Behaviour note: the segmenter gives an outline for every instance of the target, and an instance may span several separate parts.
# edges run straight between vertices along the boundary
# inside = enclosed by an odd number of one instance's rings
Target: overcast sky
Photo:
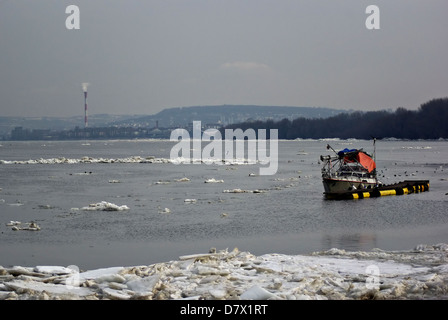
[[[242,104],[293,106],[313,106],[362,110],[394,109],[400,107],[416,109],[429,99],[448,96],[448,0],[340,0],[88,0],[84,1],[40,0],[0,0],[0,116],[61,116],[84,115],[81,82],[89,82],[88,93],[89,114],[105,113],[116,114],[153,114],[165,108],[183,106]],[[380,30],[366,29],[366,8],[373,3],[380,9]],[[66,7],[73,4],[80,8],[80,29],[66,29]]]

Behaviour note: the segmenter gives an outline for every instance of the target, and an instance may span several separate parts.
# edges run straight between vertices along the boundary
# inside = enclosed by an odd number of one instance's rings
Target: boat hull
[[[374,188],[377,184],[377,180],[373,178],[367,178],[352,177],[345,179],[327,178],[323,178],[323,182],[325,193],[334,193],[347,192],[355,190],[359,190],[370,189]]]

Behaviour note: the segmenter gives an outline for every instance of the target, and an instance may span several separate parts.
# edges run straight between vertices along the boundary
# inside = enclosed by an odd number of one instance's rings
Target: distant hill
[[[150,127],[155,127],[157,122],[159,127],[185,127],[193,121],[200,121],[204,124],[215,124],[226,125],[243,122],[272,120],[277,121],[287,118],[291,120],[300,117],[311,119],[320,118],[327,118],[348,111],[319,107],[299,107],[277,106],[239,105],[222,105],[220,106],[197,106],[170,108],[153,115],[139,117],[128,120],[114,122],[118,125],[140,125]]]
[[[125,115],[93,114],[89,116],[88,121],[89,127],[106,127],[110,126],[143,127],[152,128],[156,127],[156,122],[161,127],[173,128],[174,127],[186,127],[194,120],[201,121],[205,124],[219,124],[226,125],[239,122],[290,119],[301,117],[313,119],[316,118],[325,118],[339,114],[347,111],[328,108],[312,107],[293,107],[271,106],[237,105],[223,105],[221,106],[197,106],[170,108],[153,115]],[[11,131],[16,127],[20,127],[33,130],[37,129],[44,130],[69,130],[78,127],[84,128],[84,115],[69,117],[0,117],[0,138],[9,135]]]

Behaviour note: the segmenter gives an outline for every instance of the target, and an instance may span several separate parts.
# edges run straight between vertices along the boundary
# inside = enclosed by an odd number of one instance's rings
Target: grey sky
[[[89,113],[136,114],[152,114],[169,107],[201,105],[248,104],[294,106],[316,106],[362,110],[375,110],[402,107],[414,109],[429,99],[448,96],[448,18],[448,0],[372,0],[143,0],[89,0],[84,1],[38,0],[0,0],[0,116],[67,116],[84,114],[81,82],[89,82]],[[80,30],[68,30],[64,24],[68,16],[64,10],[72,3],[80,8]],[[380,30],[369,30],[364,26],[368,15],[364,12],[371,3],[380,8]]]

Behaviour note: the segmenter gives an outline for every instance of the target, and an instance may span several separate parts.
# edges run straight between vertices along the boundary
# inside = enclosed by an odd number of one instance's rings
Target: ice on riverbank
[[[448,290],[448,245],[440,244],[432,246],[420,245],[409,251],[385,251],[377,249],[370,252],[353,252],[337,249],[332,249],[307,255],[268,254],[256,256],[248,252],[241,252],[236,249],[230,252],[224,251],[183,256],[174,261],[143,266],[106,268],[77,273],[74,269],[59,267],[38,267],[32,268],[18,267],[6,268],[0,267],[0,299],[116,299],[120,300],[139,299],[167,300],[174,299],[252,299],[256,300],[271,299],[337,299],[446,299]]]

